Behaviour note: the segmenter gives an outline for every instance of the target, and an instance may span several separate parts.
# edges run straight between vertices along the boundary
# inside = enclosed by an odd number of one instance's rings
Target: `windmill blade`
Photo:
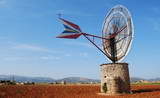
[[[117,28],[117,30],[115,30],[115,26],[114,29],[115,31],[113,32],[116,32],[110,35],[106,37],[108,38],[112,38],[119,34],[120,33],[127,28],[127,25],[123,26],[125,27],[120,28],[119,32]]]

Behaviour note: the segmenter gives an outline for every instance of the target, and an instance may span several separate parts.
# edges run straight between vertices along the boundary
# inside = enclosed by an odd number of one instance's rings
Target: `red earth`
[[[0,98],[160,98],[160,85],[134,85],[132,86],[132,90],[133,94],[129,94],[116,96],[104,96],[96,94],[100,92],[100,86],[98,85],[1,85],[0,88]]]

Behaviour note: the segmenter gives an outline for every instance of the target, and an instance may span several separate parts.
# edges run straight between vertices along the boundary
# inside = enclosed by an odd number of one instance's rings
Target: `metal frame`
[[[124,7],[120,5],[117,6],[113,7],[106,17],[105,20],[103,28],[102,35],[102,37],[86,33],[85,33],[81,31],[79,26],[73,23],[68,21],[61,18],[60,19],[61,15],[59,15],[59,19],[65,24],[65,28],[67,27],[66,31],[71,32],[71,34],[68,33],[68,36],[66,32],[61,32],[64,33],[57,37],[58,38],[62,38],[75,39],[82,35],[90,42],[100,51],[106,56],[114,63],[115,63],[120,60],[126,56],[130,48],[132,42],[133,34],[133,25],[131,16],[128,10]],[[110,21],[113,17],[117,17],[115,16],[108,16],[113,13],[115,14],[114,10],[118,8],[119,8],[127,15],[122,15],[127,18],[127,21],[125,25],[121,27],[119,27],[115,25],[110,26],[110,28],[113,28],[113,31],[110,32],[110,31],[107,33],[111,33],[106,35],[106,23],[111,22],[106,19],[110,19]],[[96,44],[94,40],[96,38],[102,39],[103,43],[103,49],[102,49]],[[125,29],[129,30],[127,31],[129,32],[125,35],[125,33],[121,35],[124,35],[123,37],[118,37],[118,40],[116,37]],[[117,47],[119,46],[115,45],[120,42],[123,41],[117,51]],[[127,38],[127,43],[124,43],[124,42],[126,38]],[[106,41],[110,41],[108,43],[106,46]],[[122,45],[126,47],[123,49]],[[93,37],[93,39],[92,39],[88,37]],[[105,36],[103,36],[103,35],[105,32]],[[119,13],[124,13],[122,12],[121,12]],[[128,38],[129,36],[130,38],[130,39]],[[107,48],[111,47],[110,48],[110,49]],[[124,44],[126,45],[123,45]]]

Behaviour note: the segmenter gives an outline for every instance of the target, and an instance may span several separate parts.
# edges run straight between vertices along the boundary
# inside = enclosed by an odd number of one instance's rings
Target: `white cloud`
[[[24,49],[36,51],[47,51],[49,50],[38,46],[24,44],[20,44],[15,46],[12,48],[17,49]]]
[[[93,48],[95,47],[90,43],[89,45],[89,43],[77,42],[68,42],[64,44],[69,45],[74,45],[86,47]]]
[[[40,57],[40,59],[45,60],[59,60],[60,58],[61,57],[49,56],[44,56]]]
[[[11,43],[14,45],[12,47],[13,49],[22,50],[34,51],[43,52],[56,53],[58,53],[58,51],[50,50],[50,49],[39,46],[27,44],[19,44]]]
[[[42,57],[32,56],[28,57],[27,55],[26,57],[16,56],[17,57],[13,56],[5,57],[1,58],[2,60],[7,61],[20,61],[33,60],[60,60],[61,58],[60,57],[52,56],[48,55],[50,56],[40,56]]]
[[[26,60],[26,58],[22,57],[4,57],[3,60],[8,61],[17,61],[22,60]]]
[[[67,57],[71,57],[72,55],[68,53],[64,55]]]
[[[24,57],[20,56],[10,56],[1,58],[2,60],[7,61],[24,61],[28,60],[26,61],[31,60],[59,60],[62,58],[55,56],[48,55],[46,56],[40,56],[42,57],[36,56],[25,56],[27,57],[23,56]]]
[[[86,52],[82,53],[79,54],[79,55],[84,57],[88,57],[90,55]]]

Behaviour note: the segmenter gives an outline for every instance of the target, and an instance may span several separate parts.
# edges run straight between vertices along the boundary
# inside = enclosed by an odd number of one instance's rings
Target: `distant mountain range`
[[[34,82],[58,82],[65,81],[71,83],[75,83],[79,82],[83,83],[81,82],[85,83],[96,82],[100,82],[100,80],[96,79],[92,79],[80,77],[69,77],[61,79],[56,80],[52,78],[46,77],[30,77],[22,76],[18,76],[14,75],[16,76],[10,75],[0,75],[0,80],[14,80],[18,82],[27,82],[25,81]],[[141,78],[135,77],[131,77],[131,82],[135,82],[140,80],[155,81],[160,81],[160,78],[148,79]]]
[[[20,76],[6,75],[0,75],[0,80],[14,80],[18,82],[27,82],[25,81],[34,82],[54,82],[55,80],[51,78],[45,77],[32,77]]]
[[[131,82],[135,82],[141,80],[145,80],[147,79],[136,77],[131,77],[130,80]]]
[[[78,82],[85,83],[96,82],[100,82],[100,80],[92,79],[85,78],[81,77],[66,77],[68,78],[64,78],[56,81],[59,81],[57,82],[64,81],[71,83],[75,83]]]
[[[153,79],[148,79],[148,81],[160,81],[160,78],[155,78]]]

